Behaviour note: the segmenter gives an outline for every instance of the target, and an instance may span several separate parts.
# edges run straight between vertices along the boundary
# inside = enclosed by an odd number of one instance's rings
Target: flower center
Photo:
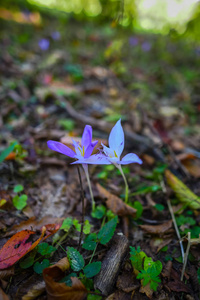
[[[85,152],[84,145],[82,149],[79,145],[78,147],[78,148],[80,152],[82,157],[83,156],[84,157]]]

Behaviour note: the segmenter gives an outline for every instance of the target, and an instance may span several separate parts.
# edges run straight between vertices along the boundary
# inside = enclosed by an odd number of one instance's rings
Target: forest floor
[[[0,158],[0,287],[0,299],[98,299],[199,299],[200,264],[199,260],[200,206],[200,115],[200,48],[193,42],[170,35],[166,36],[134,33],[114,22],[102,24],[92,21],[80,21],[69,18],[41,15],[42,25],[31,24],[34,19],[27,11],[20,19],[31,23],[19,23],[9,20],[5,10],[0,21]],[[93,138],[108,145],[107,140],[111,129],[120,118],[125,134],[125,147],[122,156],[130,152],[135,153],[143,160],[143,165],[133,164],[122,166],[129,185],[129,204],[124,203],[124,181],[118,169],[113,165],[89,165],[89,171],[97,210],[92,213],[91,200],[84,172],[80,166],[84,195],[83,201],[77,166],[70,163],[74,160],[47,148],[47,140],[56,140],[70,146],[72,138],[79,142],[86,124],[93,126]],[[81,226],[83,220],[82,203],[84,203],[85,217],[83,232]]]

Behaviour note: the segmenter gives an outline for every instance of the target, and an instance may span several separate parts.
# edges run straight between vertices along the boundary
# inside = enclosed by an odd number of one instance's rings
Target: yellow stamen
[[[118,158],[117,154],[116,153],[114,149],[114,151],[115,157]]]

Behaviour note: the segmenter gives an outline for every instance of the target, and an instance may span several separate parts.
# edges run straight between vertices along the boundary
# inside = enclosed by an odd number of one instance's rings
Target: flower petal
[[[112,129],[109,136],[109,147],[115,151],[119,158],[124,148],[124,134],[123,129],[121,125],[121,118],[115,125]]]
[[[82,147],[84,146],[85,150],[88,146],[88,145],[92,143],[92,127],[90,125],[86,125],[83,132],[81,143]]]
[[[107,165],[112,163],[107,159],[107,157],[106,156],[100,153],[101,154],[96,154],[92,155],[88,158],[82,159],[80,159],[72,163],[73,164],[94,164],[101,165],[105,164]]]
[[[59,142],[50,140],[46,142],[48,143],[47,144],[50,149],[63,154],[73,158],[75,157],[75,152],[65,145]]]
[[[143,163],[141,159],[135,154],[134,153],[130,153],[126,155],[121,159],[123,160],[116,162],[119,164],[124,165],[132,163],[136,163],[141,164]]]
[[[111,158],[111,157],[115,157],[114,149],[113,149],[106,147],[103,143],[101,144],[103,147],[103,151],[105,154],[107,156]]]
[[[92,143],[88,145],[88,146],[85,150],[84,158],[88,158],[92,153],[94,149],[95,146],[97,145],[98,141],[96,141]]]

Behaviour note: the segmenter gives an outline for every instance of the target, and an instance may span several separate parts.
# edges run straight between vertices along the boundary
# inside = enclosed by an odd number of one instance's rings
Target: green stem
[[[91,186],[91,182],[89,176],[88,169],[88,165],[86,164],[82,164],[83,168],[85,172],[86,177],[89,189],[92,202],[92,211],[96,210],[95,209],[95,203],[93,194]]]
[[[98,244],[97,242],[94,250],[90,259],[89,264],[91,263],[95,254]]]
[[[125,183],[125,203],[129,203],[128,202],[129,189],[128,184],[126,178],[122,169],[121,165],[119,165],[117,166],[121,173]]]

